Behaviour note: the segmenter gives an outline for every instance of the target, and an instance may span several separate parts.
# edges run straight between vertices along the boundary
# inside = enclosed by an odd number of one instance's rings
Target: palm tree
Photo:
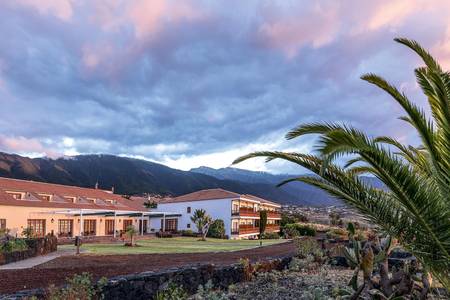
[[[134,245],[134,237],[138,232],[134,226],[132,225],[131,225],[126,228],[126,236],[127,234],[130,238],[130,242],[129,246],[133,247]]]
[[[313,123],[300,125],[286,135],[287,140],[310,134],[320,134],[317,145],[318,155],[278,152],[255,152],[236,159],[235,164],[254,157],[266,157],[267,161],[280,159],[295,163],[319,175],[294,178],[284,181],[280,185],[295,181],[301,181],[324,190],[356,209],[388,234],[398,239],[402,246],[414,254],[426,269],[434,275],[446,288],[450,290],[450,73],[444,71],[435,59],[415,41],[399,38],[394,40],[416,52],[424,60],[425,66],[415,69],[415,74],[418,84],[427,98],[432,116],[427,116],[422,109],[410,101],[408,97],[384,79],[374,74],[363,75],[362,79],[384,90],[403,108],[405,115],[400,118],[414,128],[421,140],[421,145],[417,147],[403,144],[390,136],[371,137],[348,125],[333,123]],[[374,175],[384,183],[388,190],[375,189],[358,176],[364,173]],[[335,160],[343,157],[348,159],[345,165],[338,164]]]
[[[202,241],[206,241],[206,237],[209,229],[209,227],[212,223],[212,218],[207,214],[205,210],[201,209],[196,209],[191,217],[191,220],[196,226],[200,235],[201,235],[201,239]]]

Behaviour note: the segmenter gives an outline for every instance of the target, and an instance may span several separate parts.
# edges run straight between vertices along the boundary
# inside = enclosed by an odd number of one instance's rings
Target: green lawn
[[[106,255],[119,254],[140,254],[163,253],[189,253],[212,252],[233,251],[247,249],[259,246],[259,240],[228,240],[209,238],[205,241],[199,241],[198,238],[184,237],[177,237],[175,238],[159,238],[137,241],[138,247],[126,247],[121,244],[84,244],[81,248],[85,253],[92,254]],[[263,240],[263,246],[284,242],[286,240],[278,239],[276,240]],[[71,245],[58,246],[59,249],[75,249],[75,247]]]

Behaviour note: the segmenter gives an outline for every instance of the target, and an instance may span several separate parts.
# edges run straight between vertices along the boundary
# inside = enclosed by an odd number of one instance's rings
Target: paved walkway
[[[63,250],[58,250],[55,252],[50,253],[46,255],[40,256],[35,257],[15,262],[3,265],[0,265],[0,270],[26,269],[31,268],[36,266],[47,262],[64,255],[73,255],[75,254],[75,250],[69,249],[61,249]]]

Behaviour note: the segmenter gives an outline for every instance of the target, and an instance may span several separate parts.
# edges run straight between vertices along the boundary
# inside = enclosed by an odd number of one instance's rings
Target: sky
[[[417,0],[381,1],[244,1],[96,0],[17,0],[0,2],[0,138],[0,151],[30,156],[46,156],[54,158],[79,154],[112,154],[146,159],[184,170],[204,165],[216,168],[229,166],[238,156],[257,150],[277,150],[309,153],[314,151],[314,136],[286,142],[284,135],[290,129],[302,123],[322,121],[343,122],[364,130],[371,135],[390,135],[405,143],[418,144],[412,129],[397,119],[403,114],[398,105],[383,92],[359,79],[362,74],[372,72],[381,75],[397,86],[417,103],[426,106],[414,78],[413,69],[422,63],[409,49],[394,42],[394,37],[405,37],[417,40],[437,57],[445,68],[450,68],[450,1]],[[240,168],[278,173],[298,173],[297,167],[281,162],[266,163],[256,158],[241,164]]]

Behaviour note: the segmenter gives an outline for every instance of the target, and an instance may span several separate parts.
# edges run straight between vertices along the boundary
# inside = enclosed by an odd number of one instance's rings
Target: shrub
[[[95,284],[92,279],[92,275],[88,273],[84,272],[81,275],[77,274],[71,278],[67,278],[67,285],[62,288],[58,288],[53,285],[50,286],[47,292],[45,299],[52,300],[79,299],[81,300],[96,299],[102,299],[102,290],[105,285],[107,281],[104,277]]]
[[[327,231],[326,235],[328,239],[342,239],[347,237],[348,235],[347,231],[343,229],[339,228],[334,228]]]
[[[198,235],[191,230],[189,229],[187,230],[182,230],[181,233],[182,236],[191,237],[195,237]]]
[[[1,252],[8,253],[14,252],[17,251],[23,251],[28,249],[28,245],[27,244],[24,240],[20,239],[12,239],[7,241],[2,245],[1,246]]]
[[[224,292],[223,292],[219,290],[214,290],[213,285],[211,280],[207,280],[209,281],[203,286],[204,285],[199,285],[197,293],[191,298],[194,300],[224,300],[229,299]]]
[[[28,239],[32,238],[34,235],[32,228],[28,227],[24,228],[22,232],[22,236],[23,236]]]
[[[221,238],[221,239],[225,238],[225,228],[224,221],[220,219],[217,219],[213,221],[209,228],[207,235],[209,237],[217,238]]]
[[[310,237],[301,237],[303,238],[298,238],[294,239],[294,242],[296,246],[297,250],[297,256],[300,258],[304,259],[310,256],[314,257],[314,261],[318,262],[322,262],[323,260],[324,254],[320,246],[314,238]]]
[[[156,233],[156,236],[159,238],[171,238],[174,236],[171,234],[173,233],[160,231]]]
[[[264,233],[262,237],[264,239],[279,239],[280,237],[279,233],[275,232],[267,232],[269,233]]]
[[[5,228],[0,228],[0,238],[2,238],[6,237],[9,233],[9,229]]]
[[[186,291],[181,287],[172,282],[170,282],[165,289],[162,290],[158,292],[155,298],[155,300],[183,300],[188,298],[188,295]]]
[[[287,224],[284,229],[284,233],[288,236],[290,237],[305,236],[315,236],[316,232],[314,228],[310,226],[306,225],[296,224]]]
[[[288,214],[283,213],[281,217],[281,226],[284,226],[288,224],[292,224],[300,222],[308,222],[308,218],[306,216],[299,213],[293,213],[288,215]]]

